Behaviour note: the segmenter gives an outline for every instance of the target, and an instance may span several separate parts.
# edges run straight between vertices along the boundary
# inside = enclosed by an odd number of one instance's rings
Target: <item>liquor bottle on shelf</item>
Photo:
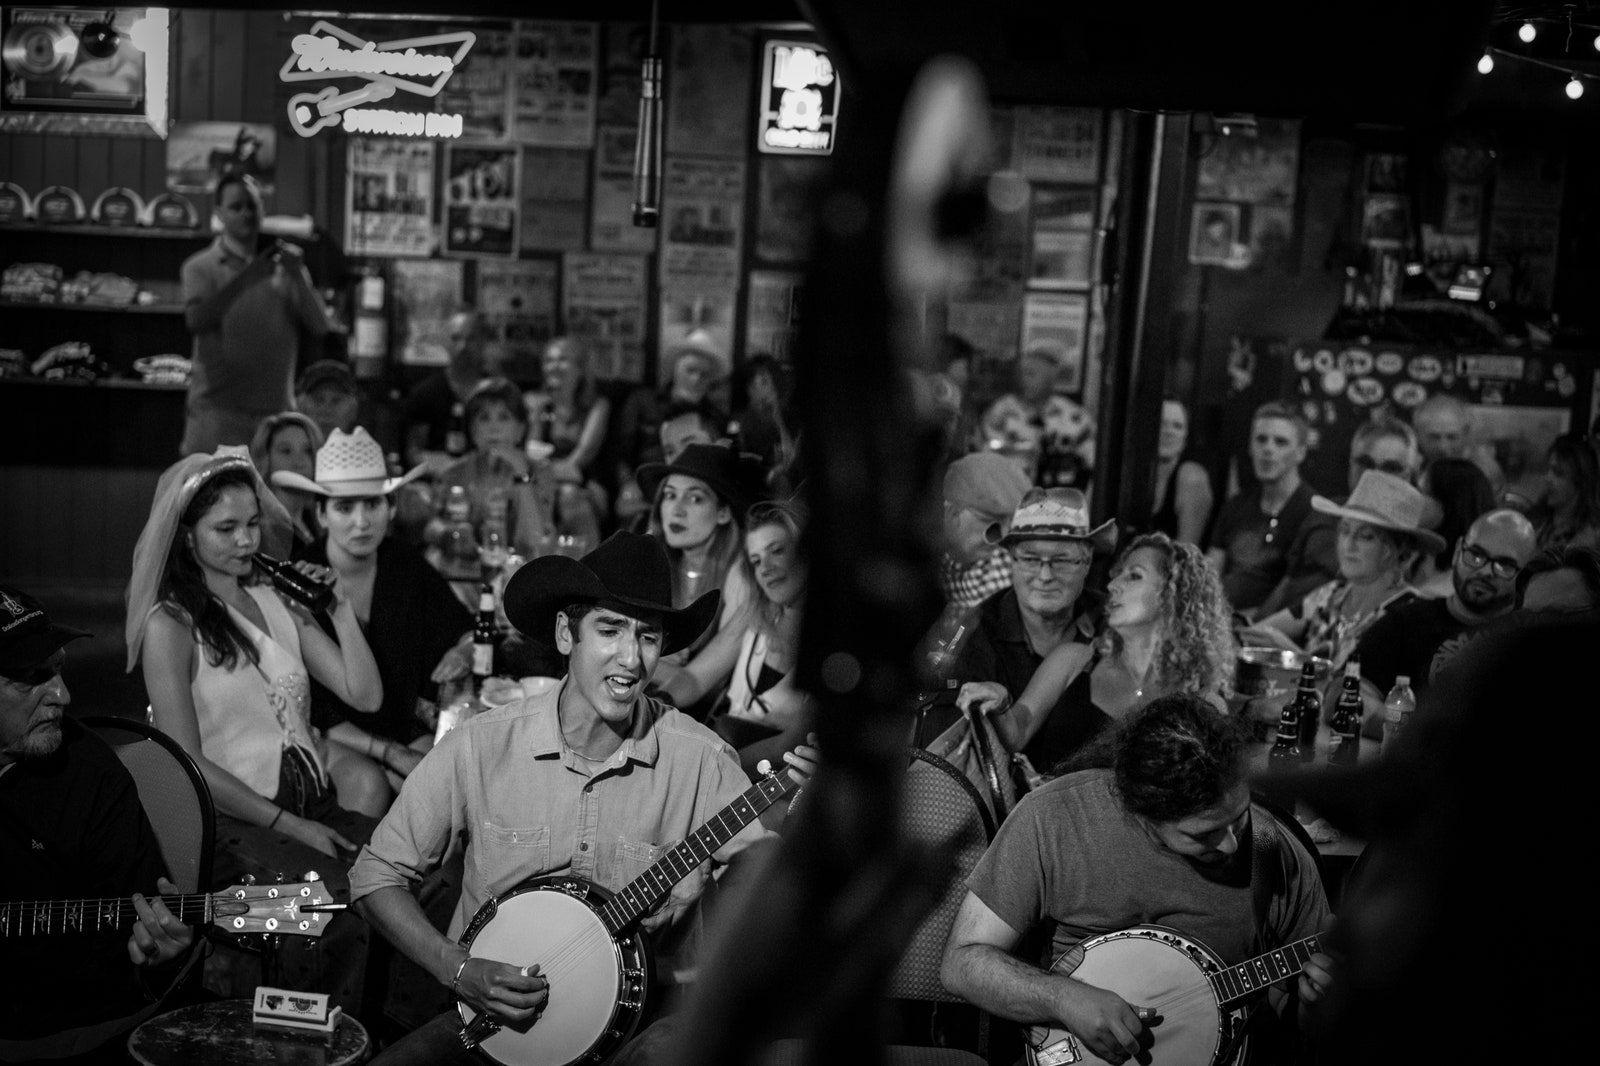
[[[1327,763],[1337,766],[1353,766],[1357,762],[1363,714],[1363,703],[1360,691],[1361,676],[1359,662],[1353,657],[1346,663],[1342,686],[1331,725]]]
[[[276,589],[305,607],[313,613],[320,613],[332,606],[334,598],[333,589],[329,584],[307,575],[289,563],[263,553],[257,553],[254,557],[255,564],[267,575]]]
[[[1409,724],[1410,715],[1414,712],[1416,704],[1409,677],[1405,675],[1399,675],[1385,700],[1381,752],[1385,757],[1391,753],[1395,739],[1401,735]]]

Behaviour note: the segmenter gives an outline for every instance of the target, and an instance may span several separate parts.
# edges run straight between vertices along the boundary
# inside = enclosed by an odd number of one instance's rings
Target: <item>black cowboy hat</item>
[[[664,545],[656,538],[620,530],[580,560],[554,554],[537,558],[518,569],[505,586],[504,605],[506,616],[521,633],[545,643],[553,642],[556,614],[573,603],[595,603],[631,617],[659,616],[664,633],[663,655],[688,646],[702,634],[715,616],[720,605],[720,590],[709,591],[683,609],[673,609],[671,567]]]
[[[698,479],[711,486],[741,520],[750,506],[764,498],[765,471],[758,457],[745,453],[740,453],[724,444],[689,444],[673,463],[645,463],[636,471],[636,480],[646,499],[654,499],[660,486],[669,475],[678,474]]]

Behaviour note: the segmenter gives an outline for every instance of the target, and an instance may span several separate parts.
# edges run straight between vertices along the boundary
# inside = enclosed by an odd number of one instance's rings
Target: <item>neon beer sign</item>
[[[311,137],[324,128],[341,126],[348,132],[405,136],[460,137],[463,126],[463,116],[360,106],[382,102],[402,92],[425,98],[435,98],[476,42],[474,32],[456,31],[380,43],[364,39],[325,20],[317,20],[307,33],[293,37],[290,54],[280,70],[280,81],[292,84],[317,81],[353,79],[363,84],[345,92],[335,85],[293,95],[287,106],[289,125],[301,137]]]
[[[826,52],[813,43],[770,40],[765,44],[760,106],[757,130],[757,146],[760,152],[778,154],[823,155],[831,154],[836,133],[839,97],[839,76]]]

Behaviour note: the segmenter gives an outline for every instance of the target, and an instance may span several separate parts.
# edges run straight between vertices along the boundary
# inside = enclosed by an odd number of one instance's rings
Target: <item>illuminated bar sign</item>
[[[834,148],[839,100],[839,76],[825,51],[813,43],[770,40],[765,45],[757,142],[759,151],[772,154],[829,155]]]
[[[280,80],[287,83],[351,79],[361,82],[361,87],[346,91],[330,84],[314,92],[296,93],[287,104],[289,124],[301,137],[311,137],[324,128],[339,126],[352,133],[453,138],[461,136],[464,121],[460,115],[359,106],[387,100],[400,91],[427,98],[435,98],[476,42],[474,32],[458,31],[380,43],[362,38],[324,20],[317,20],[307,33],[293,37],[290,55],[280,70]]]

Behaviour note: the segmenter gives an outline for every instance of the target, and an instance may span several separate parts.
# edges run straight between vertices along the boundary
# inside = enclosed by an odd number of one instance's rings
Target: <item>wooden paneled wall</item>
[[[159,471],[125,468],[80,467],[67,470],[57,467],[0,465],[0,576],[34,592],[53,585],[117,591],[127,584],[134,547],[149,511]]]
[[[280,12],[173,8],[169,76],[172,121],[251,121],[280,125],[275,193],[267,207],[274,213],[311,215],[326,227],[331,224],[326,138],[317,142],[294,136],[278,123],[281,102],[276,73],[289,49],[288,23]],[[0,180],[15,180],[32,194],[51,184],[69,185],[89,203],[109,186],[129,186],[147,199],[165,190],[166,142],[154,136],[71,136],[59,134],[0,133]],[[210,203],[196,203],[204,218]]]

